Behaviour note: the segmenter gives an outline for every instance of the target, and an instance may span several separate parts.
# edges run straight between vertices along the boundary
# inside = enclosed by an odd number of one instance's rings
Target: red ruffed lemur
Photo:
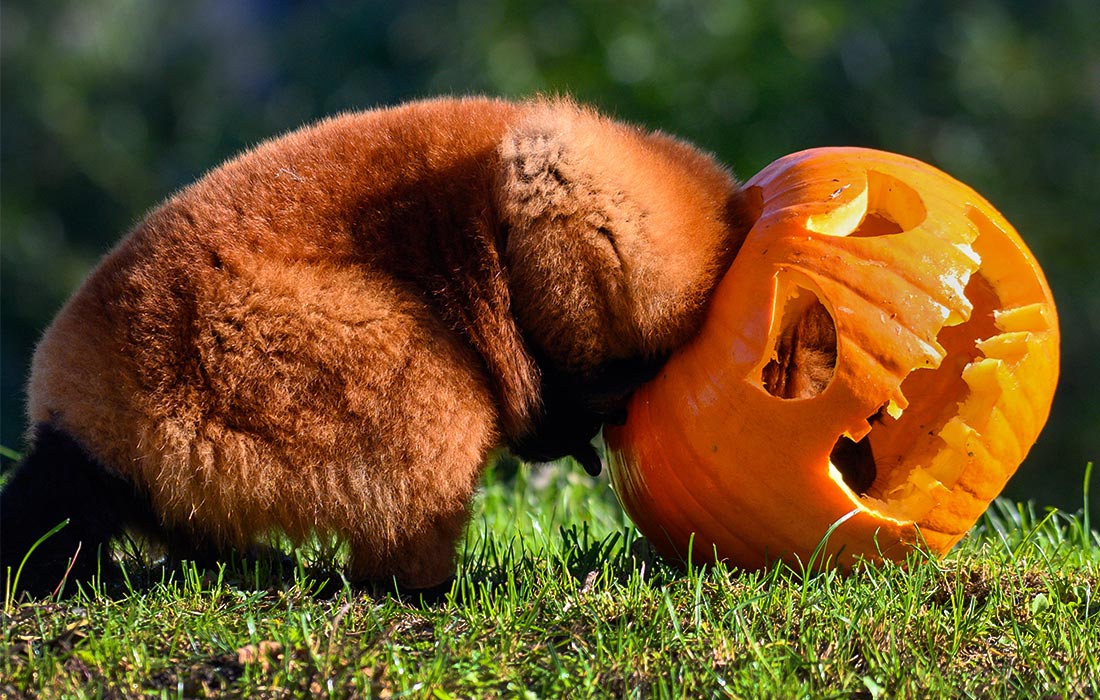
[[[7,481],[0,502],[0,562],[14,572],[35,540],[60,522],[70,521],[27,559],[20,588],[48,593],[65,574],[82,579],[113,566],[105,551],[111,539],[132,528],[182,553],[225,553],[277,531],[299,542],[316,532],[348,543],[348,579],[428,589],[450,578],[472,495],[489,453],[502,445],[533,461],[573,454],[592,472],[600,468],[591,440],[608,417],[622,411],[626,399],[702,322],[709,294],[737,251],[752,221],[738,182],[709,156],[672,137],[619,123],[566,100],[441,99],[336,117],[267,142],[223,165],[172,197],[142,220],[93,271],[47,329],[35,352],[27,393],[30,428],[28,454]]]

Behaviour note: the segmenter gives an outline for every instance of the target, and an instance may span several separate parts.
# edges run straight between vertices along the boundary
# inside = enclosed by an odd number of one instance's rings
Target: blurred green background
[[[902,152],[935,164],[981,191],[1014,223],[1044,265],[1059,303],[1063,333],[1063,377],[1050,423],[1007,495],[1074,510],[1081,508],[1084,465],[1100,456],[1100,276],[1100,15],[1093,0],[1053,2],[779,1],[613,1],[445,0],[434,2],[150,2],[146,0],[53,0],[4,3],[0,17],[0,186],[2,365],[0,444],[22,448],[22,387],[35,338],[91,266],[149,207],[241,149],[325,115],[442,93],[523,96],[539,92],[570,93],[619,117],[682,135],[714,153],[744,178],[783,154],[811,146],[851,143]]]

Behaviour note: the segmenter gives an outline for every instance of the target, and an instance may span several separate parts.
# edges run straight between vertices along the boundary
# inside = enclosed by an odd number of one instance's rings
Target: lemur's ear
[[[505,261],[510,279],[514,313],[535,344],[561,370],[583,375],[609,360],[625,357],[638,349],[655,356],[682,342],[698,324],[707,294],[731,258],[745,232],[731,218],[731,201],[740,197],[736,182],[714,159],[672,138],[617,123],[567,102],[550,102],[537,108],[506,135],[500,147],[501,169],[497,195],[499,216],[507,229]]]

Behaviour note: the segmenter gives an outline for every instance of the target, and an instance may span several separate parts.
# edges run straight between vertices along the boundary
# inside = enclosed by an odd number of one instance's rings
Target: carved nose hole
[[[859,441],[855,441],[843,434],[835,443],[830,455],[830,462],[840,473],[845,483],[851,491],[861,496],[866,495],[873,485],[878,475],[878,470],[872,445],[872,436],[883,421],[890,420],[885,406],[867,420],[872,430]]]
[[[786,399],[811,398],[823,392],[833,377],[837,356],[837,340],[835,323],[830,313],[813,291],[795,285],[785,303],[779,332],[774,341],[774,352],[761,372],[761,384],[769,394]]]
[[[851,491],[861,496],[866,494],[873,484],[877,475],[877,470],[870,441],[867,437],[857,442],[843,435],[835,444],[830,456],[830,461],[840,473],[845,483]]]

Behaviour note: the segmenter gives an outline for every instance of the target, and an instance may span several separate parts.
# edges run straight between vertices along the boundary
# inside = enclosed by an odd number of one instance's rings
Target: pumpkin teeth
[[[952,276],[944,276],[945,287],[955,297],[942,306],[942,313],[943,317],[941,329],[966,323],[970,318],[973,312],[972,304],[965,294],[958,291],[964,289],[970,278],[970,272],[963,272],[958,277]]]
[[[892,398],[888,400],[885,406],[885,410],[889,416],[896,420],[902,416],[904,409],[908,404],[907,400],[904,400],[904,396],[900,396],[904,401],[904,405],[901,405]]]
[[[1051,307],[1047,304],[1035,303],[1004,310],[994,311],[995,322],[998,328],[1006,333],[1016,331],[1045,332],[1050,330],[1053,326]]]
[[[954,246],[967,257],[968,257],[973,265],[973,271],[977,271],[980,267],[982,261],[980,256],[971,243],[959,243]]]
[[[1028,343],[1031,333],[1027,331],[1012,331],[995,336],[988,339],[977,341],[977,347],[985,357],[1001,360],[1014,364],[1027,355],[1029,350]]]

